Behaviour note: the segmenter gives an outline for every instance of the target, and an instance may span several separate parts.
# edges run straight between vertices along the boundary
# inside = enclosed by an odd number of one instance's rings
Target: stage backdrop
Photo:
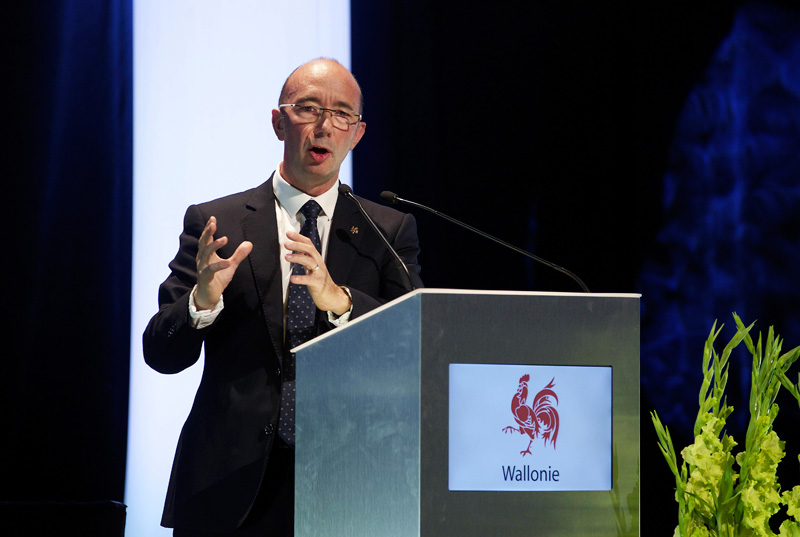
[[[202,369],[202,361],[179,375],[165,376],[148,369],[142,358],[141,335],[150,317],[157,311],[157,287],[168,275],[167,264],[176,254],[183,215],[188,205],[254,187],[266,180],[282,157],[282,146],[273,133],[270,118],[285,78],[297,65],[319,56],[334,57],[349,67],[350,18],[348,0],[315,0],[300,5],[286,0],[257,0],[220,3],[212,0],[187,0],[179,1],[137,0],[134,4],[134,168],[132,332],[128,459],[125,501],[128,506],[128,536],[172,534],[158,528],[174,451],[181,426],[190,409]],[[342,175],[350,182],[350,161],[346,160]]]

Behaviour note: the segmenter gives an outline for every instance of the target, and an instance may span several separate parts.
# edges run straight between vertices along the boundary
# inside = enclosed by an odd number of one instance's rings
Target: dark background
[[[367,130],[354,159],[354,190],[372,200],[384,189],[432,207],[576,272],[593,292],[642,292],[641,535],[671,535],[676,520],[673,481],[656,447],[648,412],[656,408],[673,431],[678,449],[688,444],[696,407],[703,342],[715,318],[731,327],[733,310],[762,330],[773,324],[791,347],[800,344],[798,261],[800,257],[800,11],[789,2],[594,2],[582,1],[507,3],[352,0],[352,67],[365,93]],[[6,204],[12,207],[6,237],[7,329],[2,374],[3,422],[1,500],[124,500],[129,353],[130,333],[132,150],[132,20],[130,0],[14,4],[5,20],[8,58],[4,64],[10,91],[6,103]],[[414,211],[418,218],[424,282],[430,287],[558,291],[579,291],[570,279],[428,215]],[[790,398],[779,398],[781,413],[776,428],[790,451],[780,469],[784,489],[798,484],[798,405]],[[732,433],[743,443],[749,358],[736,355],[731,372]]]

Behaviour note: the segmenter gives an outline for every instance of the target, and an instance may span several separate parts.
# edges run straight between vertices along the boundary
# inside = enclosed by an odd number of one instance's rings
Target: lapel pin
[[[350,229],[351,234],[358,234],[359,230],[358,231],[358,227],[354,226],[353,225]]]

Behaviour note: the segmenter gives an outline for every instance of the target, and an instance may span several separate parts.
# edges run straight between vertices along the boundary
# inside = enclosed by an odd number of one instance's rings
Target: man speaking
[[[353,75],[335,60],[317,59],[300,66],[287,78],[272,116],[273,130],[284,145],[283,160],[267,182],[253,189],[188,208],[177,254],[169,266],[171,273],[159,289],[159,309],[143,333],[145,362],[161,373],[176,373],[194,364],[205,348],[205,363],[202,379],[178,443],[161,525],[175,528],[175,536],[293,536],[294,513],[294,357],[289,349],[367,312],[421,284],[417,259],[419,248],[414,217],[361,199],[362,204],[408,267],[411,281],[353,202],[338,192],[340,164],[365,134],[361,91]]]

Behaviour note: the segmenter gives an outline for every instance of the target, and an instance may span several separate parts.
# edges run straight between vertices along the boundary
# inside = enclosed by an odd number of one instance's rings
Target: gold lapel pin
[[[358,231],[358,227],[354,226],[353,225],[350,229],[351,234],[358,234],[359,230]]]

